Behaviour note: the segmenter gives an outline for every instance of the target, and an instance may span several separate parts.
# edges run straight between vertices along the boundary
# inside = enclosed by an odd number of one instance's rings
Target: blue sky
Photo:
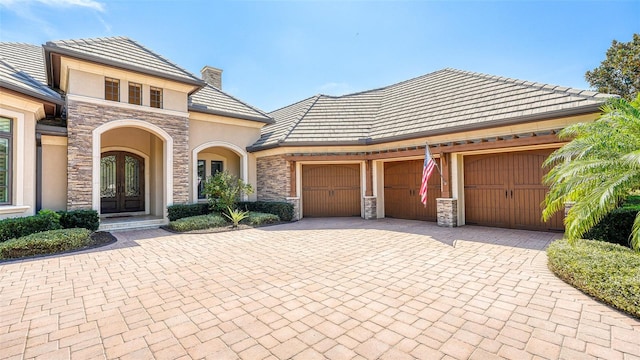
[[[130,37],[197,75],[205,64],[223,69],[223,90],[263,110],[270,111],[319,93],[337,95],[381,87],[448,67],[520,79],[588,89],[583,73],[599,65],[613,39],[629,42],[633,33],[640,33],[640,1],[347,1],[208,1],[128,0],[110,1],[88,0],[0,0],[0,41],[42,44],[51,40],[115,36]]]

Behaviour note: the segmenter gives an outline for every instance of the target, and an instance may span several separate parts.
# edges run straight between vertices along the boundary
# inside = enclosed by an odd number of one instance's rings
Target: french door
[[[101,213],[106,214],[110,213],[131,212],[145,211],[145,196],[144,159],[141,157],[132,153],[121,151],[104,152],[101,157],[100,174]]]

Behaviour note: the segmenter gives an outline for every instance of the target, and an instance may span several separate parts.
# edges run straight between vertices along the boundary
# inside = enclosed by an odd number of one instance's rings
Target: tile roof
[[[45,100],[60,104],[62,103],[62,96],[47,86],[43,52],[42,47],[28,44],[18,43],[0,43],[0,85],[9,89]]]
[[[196,85],[203,86],[204,82],[186,70],[138,43],[126,37],[107,37],[86,39],[53,41],[47,42],[44,46],[45,51],[52,52],[75,57],[86,60],[94,61],[142,73],[161,77]]]
[[[255,151],[276,146],[326,144],[368,144],[405,139],[510,123],[515,123],[566,115],[594,112],[611,96],[590,91],[537,83],[447,68],[409,80],[378,89],[338,97],[319,95],[270,113],[277,123],[262,128],[262,137],[250,148]]]
[[[199,112],[209,113],[218,115],[227,116],[267,123],[273,123],[272,117],[258,109],[251,106],[208,84],[206,86],[192,94],[189,98],[189,110]]]

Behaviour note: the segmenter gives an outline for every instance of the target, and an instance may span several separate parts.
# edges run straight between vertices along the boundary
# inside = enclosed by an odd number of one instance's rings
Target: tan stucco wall
[[[243,149],[252,144],[260,137],[260,129],[255,127],[241,126],[221,123],[213,121],[216,117],[212,115],[212,121],[195,120],[191,115],[190,117],[189,146],[192,149],[200,145],[210,141],[221,141],[233,144]]]
[[[42,136],[41,142],[42,146],[42,209],[66,210],[67,200],[67,141],[66,137],[47,136]]]
[[[107,132],[102,135],[101,144],[102,148],[114,147],[115,146],[125,147],[138,150],[149,156],[151,147],[151,138],[156,136],[144,130],[130,127],[118,128]]]
[[[187,99],[188,93],[193,87],[160,78],[94,64],[82,62],[77,60],[64,58],[61,62],[62,69],[61,80],[61,89],[72,95],[77,95],[97,99],[105,99],[104,84],[105,76],[120,80],[120,103],[128,103],[128,88],[129,82],[143,84],[142,98],[143,102],[142,106],[149,107],[150,101],[149,91],[151,86],[163,89],[163,109],[183,112],[187,112],[188,103]]]
[[[104,83],[105,78],[103,75],[86,72],[73,69],[69,69],[69,77],[68,94],[76,94],[95,98],[104,99],[105,94]]]
[[[240,176],[242,171],[241,167],[240,156],[233,147],[240,149],[246,154],[247,163],[247,176],[248,182],[255,190],[257,181],[256,168],[256,157],[252,154],[246,153],[246,147],[254,143],[260,136],[260,129],[264,124],[259,123],[252,121],[242,120],[219,116],[199,113],[190,113],[189,140],[189,144],[190,154],[195,149],[207,143],[213,143],[214,149],[201,151],[200,154],[209,153],[216,153],[222,157],[226,157],[228,162],[227,168],[232,174]],[[190,180],[191,195],[193,197],[195,180],[191,175]],[[248,196],[248,200],[255,201],[257,196],[255,192]],[[193,173],[193,165],[191,164],[191,173]],[[226,146],[223,144],[229,144],[233,146]],[[238,159],[231,162],[230,159]],[[197,157],[203,159],[203,157],[199,156]]]
[[[13,120],[12,163],[13,176],[12,183],[11,205],[0,205],[0,219],[4,218],[34,215],[36,206],[36,150],[35,127],[36,121],[44,117],[43,104],[5,92],[0,92],[0,116]]]

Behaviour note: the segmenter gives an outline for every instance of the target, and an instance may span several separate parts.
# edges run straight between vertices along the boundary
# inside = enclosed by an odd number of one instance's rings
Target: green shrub
[[[60,215],[51,210],[40,210],[37,215],[32,216],[6,219],[0,221],[0,242],[1,242],[39,232],[61,228],[60,219]]]
[[[172,221],[166,226],[170,229],[179,232],[183,232],[195,230],[200,230],[210,228],[220,227],[228,225],[224,218],[217,214],[209,214],[207,215],[203,215],[188,217],[173,221]]]
[[[196,203],[192,204],[180,204],[172,205],[168,207],[168,217],[170,221],[178,220],[183,218],[209,214],[210,212],[208,204],[204,203]]]
[[[595,226],[582,236],[586,239],[591,239],[604,241],[630,247],[629,241],[634,221],[636,216],[640,210],[640,196],[633,196],[628,198],[622,206],[614,210],[608,214]]]
[[[50,254],[79,248],[89,243],[91,231],[83,228],[74,228],[70,229],[64,229],[50,230],[32,234],[0,243],[0,259],[10,259],[42,254]]]
[[[246,184],[243,180],[232,175],[226,171],[221,172],[217,172],[214,176],[208,178],[205,183],[203,193],[205,194],[210,205],[211,210],[222,213],[228,211],[229,208],[234,209],[241,195],[254,193],[250,184]]]
[[[280,220],[285,221],[291,221],[293,218],[294,209],[292,204],[285,202],[272,202],[259,201],[255,202],[239,202],[238,207],[242,209],[254,212],[259,212],[273,214],[278,216]]]
[[[547,250],[549,268],[562,279],[585,293],[594,297],[621,310],[640,318],[640,254],[622,246],[594,240],[579,240],[574,245],[570,245],[567,240],[559,240],[552,243]]]
[[[280,219],[277,215],[273,214],[257,212],[250,212],[247,218],[241,222],[253,226],[257,226],[259,225],[275,223],[280,221]]]
[[[94,210],[74,210],[72,211],[59,211],[60,217],[60,224],[64,229],[73,228],[84,228],[92,231],[96,231],[99,227],[100,222],[98,213]]]

